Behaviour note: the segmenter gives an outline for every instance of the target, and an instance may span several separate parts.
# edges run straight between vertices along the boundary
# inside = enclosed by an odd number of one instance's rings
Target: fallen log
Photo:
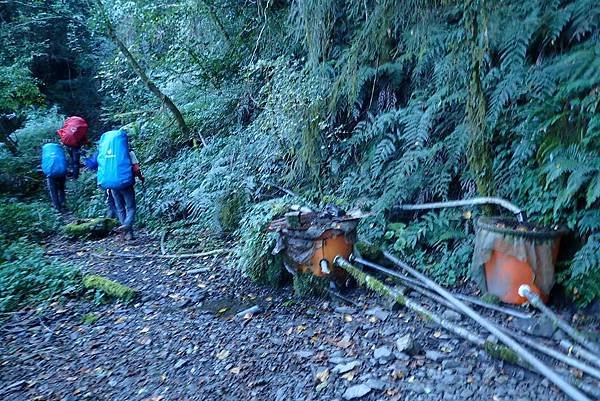
[[[554,325],[558,327],[581,345],[595,354],[596,359],[600,359],[600,347],[588,339],[582,334],[562,319],[546,306],[538,295],[534,292],[531,289],[528,285],[521,285],[518,291],[519,295],[528,299],[530,303],[538,309],[551,320]]]
[[[483,327],[505,344],[509,349],[530,365],[574,400],[579,401],[590,401],[588,397],[547,366],[540,360],[517,342],[511,337],[502,332],[496,325],[484,318],[475,311],[455,297],[439,285],[421,273],[417,271],[388,252],[384,250],[384,256],[393,263],[418,279],[458,308],[464,313]]]

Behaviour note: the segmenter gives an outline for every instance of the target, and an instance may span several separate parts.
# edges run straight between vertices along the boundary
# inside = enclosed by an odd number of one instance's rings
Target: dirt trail
[[[93,252],[105,253],[111,250],[138,254],[159,252],[159,242],[144,235],[124,251],[116,238],[68,245],[86,272],[100,274],[122,282],[141,291],[140,299],[129,305],[117,303],[101,305],[82,299],[51,305],[38,315],[26,312],[15,314],[0,329],[0,399],[11,400],[273,400],[340,400],[366,393],[361,400],[564,400],[564,396],[541,378],[527,371],[492,360],[484,353],[440,331],[411,313],[384,308],[384,301],[358,289],[347,295],[358,302],[358,307],[317,299],[293,299],[290,288],[272,289],[255,285],[237,271],[228,257],[176,261],[160,259],[102,259],[92,256]],[[411,355],[397,351],[396,340],[407,334],[420,346],[416,354]],[[236,310],[259,303],[264,311],[249,319],[235,317]],[[207,270],[189,276],[185,271],[202,268]],[[50,251],[65,251],[55,246]]]

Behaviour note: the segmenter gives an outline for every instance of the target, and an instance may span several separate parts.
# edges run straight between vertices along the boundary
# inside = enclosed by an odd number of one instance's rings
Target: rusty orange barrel
[[[310,261],[310,265],[305,265],[301,267],[302,272],[311,271],[315,276],[322,277],[332,276],[341,277],[345,276],[345,272],[333,265],[334,258],[338,255],[348,258],[352,252],[353,246],[353,241],[340,230],[331,229],[326,231],[318,238],[314,242],[314,252]],[[327,262],[325,266],[323,260]]]
[[[498,297],[505,302],[515,304],[523,304],[528,300],[518,294],[518,290],[521,285],[526,284],[546,303],[550,291],[554,283],[554,271],[561,237],[566,230],[540,228],[523,225],[511,219],[481,217],[477,222],[477,235],[473,260],[473,272],[477,274],[477,269],[484,268],[479,280],[484,280],[483,288],[489,293]]]

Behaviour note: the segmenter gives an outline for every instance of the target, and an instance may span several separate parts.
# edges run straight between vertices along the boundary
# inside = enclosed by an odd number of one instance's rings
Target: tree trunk
[[[111,20],[107,13],[101,0],[95,0],[97,6],[106,25],[108,36],[115,44],[126,58],[130,66],[150,91],[167,107],[174,117],[181,131],[184,135],[189,136],[190,130],[181,112],[169,97],[160,90],[157,86],[148,76],[144,70],[124,43],[117,35]],[[202,135],[198,134],[203,145],[207,145]]]

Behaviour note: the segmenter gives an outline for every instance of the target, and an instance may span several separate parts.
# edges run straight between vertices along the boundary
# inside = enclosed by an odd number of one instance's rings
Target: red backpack
[[[75,116],[67,118],[62,128],[57,131],[57,133],[61,139],[61,141],[64,145],[74,147],[79,147],[88,141],[87,136],[88,125],[86,121],[80,117]]]

